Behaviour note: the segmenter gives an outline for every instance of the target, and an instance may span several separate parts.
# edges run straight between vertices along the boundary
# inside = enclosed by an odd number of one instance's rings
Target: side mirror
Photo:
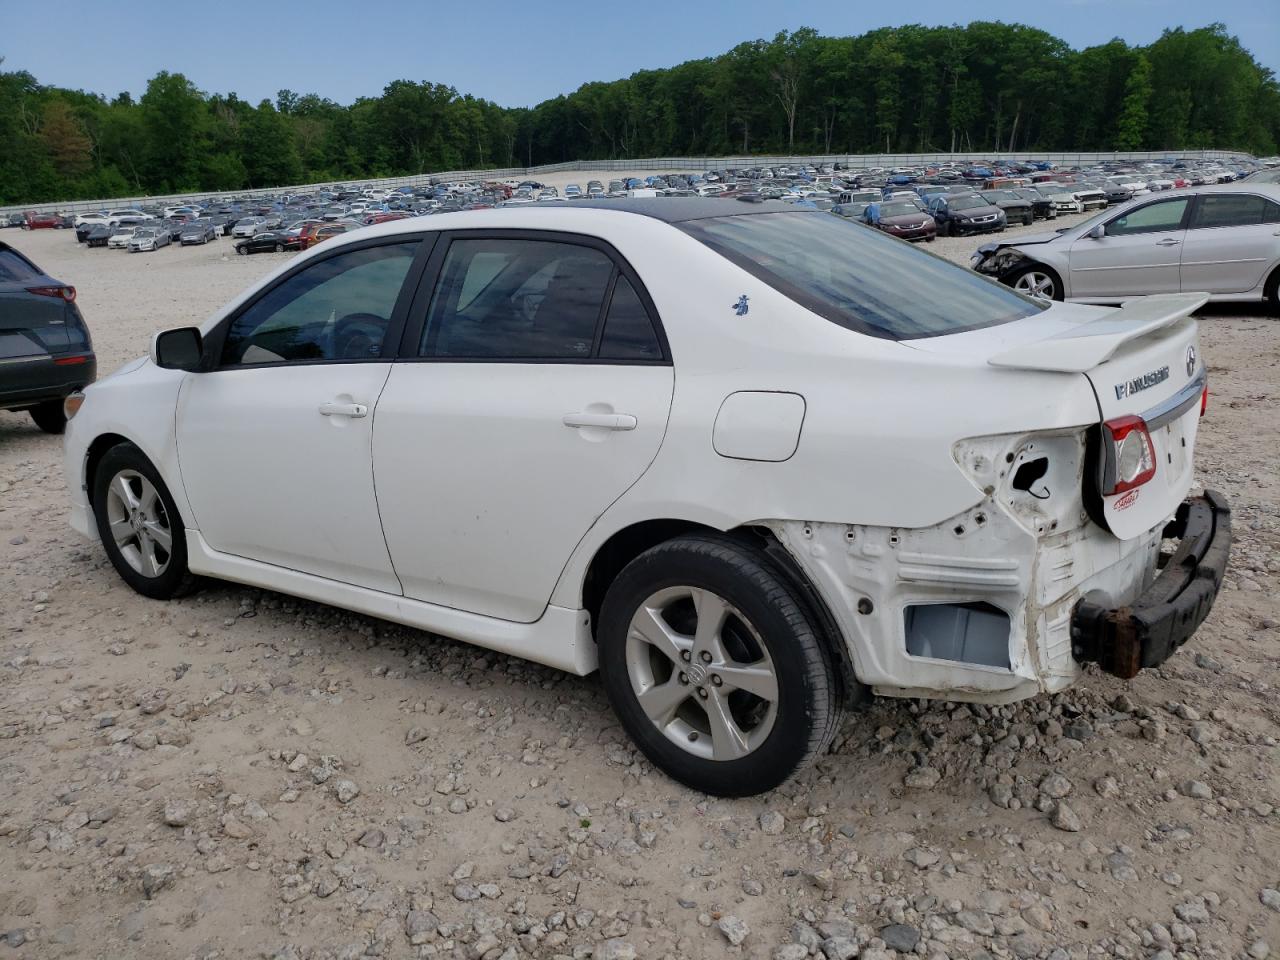
[[[161,368],[189,371],[198,370],[201,364],[203,347],[202,334],[197,327],[181,327],[160,332],[153,337],[150,353],[151,361]]]
[[[1101,224],[1098,224],[1091,229],[1088,234],[1089,237],[1096,240],[1101,239],[1105,236],[1105,225]]]

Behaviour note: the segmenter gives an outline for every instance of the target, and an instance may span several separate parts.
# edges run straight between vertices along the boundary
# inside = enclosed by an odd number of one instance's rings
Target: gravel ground
[[[189,958],[693,958],[947,958],[1081,960],[1092,957],[1263,960],[1280,945],[1280,770],[1277,760],[1277,660],[1280,653],[1277,325],[1256,308],[1208,311],[1202,327],[1213,395],[1197,453],[1201,480],[1233,500],[1237,542],[1224,594],[1197,638],[1163,668],[1126,683],[1092,672],[1071,692],[1002,709],[881,699],[852,716],[830,753],[799,779],[766,797],[726,803],[684,790],[651,769],[616,724],[597,683],[312,603],[215,582],[180,603],[152,603],[128,591],[100,550],[68,529],[59,444],[17,413],[0,416],[0,957]],[[137,255],[78,247],[69,232],[3,233],[53,275],[76,285],[105,371],[144,351],[154,328],[196,321],[282,259],[231,256],[230,242]],[[963,262],[977,242],[945,239],[928,249]]]

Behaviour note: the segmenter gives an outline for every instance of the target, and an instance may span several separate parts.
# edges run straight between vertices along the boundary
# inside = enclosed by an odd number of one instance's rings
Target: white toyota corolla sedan
[[[1069,686],[1089,661],[1123,677],[1164,661],[1198,628],[1218,592],[1230,542],[1229,508],[1215,493],[1191,498],[1194,441],[1208,391],[1192,313],[1203,294],[1152,297],[1118,309],[1040,302],[876,231],[818,211],[722,199],[653,199],[477,211],[394,222],[346,234],[286,263],[202,324],[159,333],[150,352],[70,399],[65,461],[75,529],[99,539],[127,584],[151,598],[179,597],[201,575],[307,597],[583,674],[598,669],[621,721],[653,763],[707,793],[742,795],[772,788],[830,743],[844,706],[866,688],[887,695],[1004,702]]]

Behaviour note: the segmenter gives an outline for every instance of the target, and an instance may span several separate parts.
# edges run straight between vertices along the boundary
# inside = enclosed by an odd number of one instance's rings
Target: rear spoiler
[[[1209,299],[1208,293],[1178,293],[1153,295],[1132,300],[1103,317],[1082,322],[1071,329],[1042,340],[1020,345],[990,358],[988,362],[991,366],[1071,373],[1084,373],[1110,359],[1121,346],[1161,328],[1173,325],[1204,305]]]

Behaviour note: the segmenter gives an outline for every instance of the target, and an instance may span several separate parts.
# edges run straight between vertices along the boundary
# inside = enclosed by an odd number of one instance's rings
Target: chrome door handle
[[[623,414],[583,413],[573,413],[564,415],[562,421],[564,425],[572,428],[595,427],[618,431],[628,431],[636,429],[638,421],[635,416]]]
[[[1156,242],[1156,245],[1165,246],[1179,245],[1180,241],[1175,239],[1165,238]]]
[[[330,401],[320,404],[318,410],[321,415],[328,416],[340,416],[352,418],[362,418],[368,415],[368,406],[355,403],[342,403]]]

